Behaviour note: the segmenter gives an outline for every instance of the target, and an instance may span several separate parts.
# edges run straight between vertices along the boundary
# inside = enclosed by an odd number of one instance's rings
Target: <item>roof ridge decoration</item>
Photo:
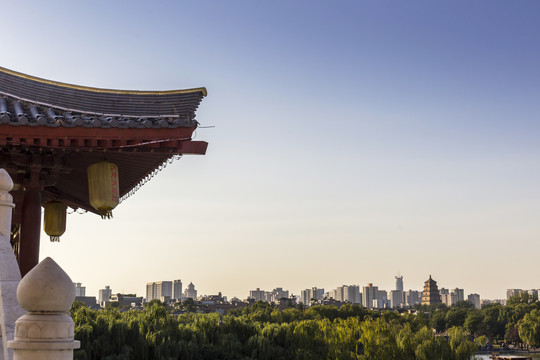
[[[86,114],[145,119],[146,118],[187,118],[193,120],[197,109],[203,97],[207,96],[207,91],[205,87],[181,90],[152,91],[104,89],[75,85],[48,80],[28,75],[0,67],[0,96],[18,102],[26,103],[28,107],[35,105],[58,110],[62,112],[71,112]]]
[[[192,93],[201,92],[205,98],[207,95],[207,91],[205,87],[161,91],[143,90],[130,90],[112,89],[92,87],[65,83],[41,78],[19,72],[2,67],[0,67],[0,72],[26,79],[46,84],[87,91],[105,93],[123,94],[144,95],[160,95],[175,94]]]

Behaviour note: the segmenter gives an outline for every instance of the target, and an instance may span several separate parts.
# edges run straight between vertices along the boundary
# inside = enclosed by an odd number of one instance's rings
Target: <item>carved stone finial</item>
[[[12,179],[6,170],[0,167],[0,205],[4,205],[12,208],[16,205],[13,204],[13,196],[9,193],[13,188],[14,184]],[[3,213],[1,217],[6,217]],[[1,233],[5,233],[4,231]]]
[[[12,190],[14,185],[13,181],[6,170],[2,168],[1,170],[0,168],[0,191],[6,191],[8,192]]]
[[[26,275],[21,281],[17,290],[17,299],[22,308],[30,312],[68,312],[75,298],[75,288],[70,278],[58,264],[51,258],[47,257],[30,271]]]
[[[8,342],[8,348],[13,349],[13,360],[40,360],[44,359],[67,360],[73,359],[73,349],[80,348],[80,341],[74,341],[74,322],[68,314],[75,297],[75,288],[70,278],[52,258],[46,258],[25,275],[19,284],[17,291],[17,296],[20,306],[30,312],[18,319],[15,324],[14,340]]]

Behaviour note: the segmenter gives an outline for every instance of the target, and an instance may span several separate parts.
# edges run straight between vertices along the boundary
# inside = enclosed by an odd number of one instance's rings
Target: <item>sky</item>
[[[181,279],[185,286],[192,281],[199,293],[244,298],[256,287],[269,291],[280,286],[298,295],[302,289],[316,287],[331,290],[343,284],[364,285],[371,283],[389,291],[395,288],[395,275],[403,275],[405,289],[421,290],[430,274],[442,288],[458,287],[487,299],[504,298],[507,288],[538,289],[540,237],[540,2],[531,0],[513,1],[482,0],[474,1],[236,1],[34,1],[2,2],[5,15],[0,23],[0,66],[55,81],[104,88],[140,90],[162,90],[206,87],[208,91],[197,112],[196,139],[209,142],[206,156],[186,156],[170,165],[114,210],[114,218],[106,221],[92,214],[70,214],[61,243],[50,243],[43,233],[39,259],[50,256],[77,282],[84,284],[88,296],[97,296],[98,290],[109,284],[114,292],[144,294],[146,282]]]

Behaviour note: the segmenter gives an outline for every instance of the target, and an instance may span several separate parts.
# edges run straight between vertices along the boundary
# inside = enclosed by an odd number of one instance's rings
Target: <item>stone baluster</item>
[[[70,278],[55,261],[48,257],[32,269],[21,281],[17,290],[17,298],[20,304],[28,313],[17,320],[15,324],[15,333],[14,340],[8,342],[8,347],[13,350],[13,360],[62,360],[73,359],[73,350],[80,347],[80,342],[74,340],[74,323],[68,313],[75,298],[75,288]]]
[[[15,324],[15,320],[26,313],[19,305],[16,297],[17,287],[21,279],[21,275],[10,241],[12,213],[14,207],[13,198],[9,192],[13,187],[13,182],[10,176],[4,169],[0,169],[0,324],[2,341],[0,341],[0,360],[7,360],[12,359],[12,350],[8,350],[7,343],[9,340],[13,340]]]

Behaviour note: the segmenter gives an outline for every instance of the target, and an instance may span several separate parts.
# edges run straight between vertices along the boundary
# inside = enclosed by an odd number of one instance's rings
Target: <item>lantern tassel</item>
[[[113,218],[112,209],[113,208],[99,208],[98,211],[102,219],[109,219]]]
[[[60,241],[60,237],[58,236],[50,236],[50,241],[53,242],[58,242]]]

